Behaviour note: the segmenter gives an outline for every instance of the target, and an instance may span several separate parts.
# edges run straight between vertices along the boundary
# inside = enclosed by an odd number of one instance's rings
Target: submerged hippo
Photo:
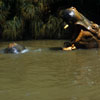
[[[69,23],[69,25],[68,24],[63,28],[67,29],[66,28],[71,25],[75,26],[74,29],[75,27],[74,33],[76,34],[73,34],[72,39],[72,41],[70,42],[66,42],[65,41],[63,50],[72,50],[81,48],[84,49],[96,48],[100,48],[100,26],[97,24],[89,20],[85,17],[79,12],[77,10],[75,7],[73,7],[66,9],[63,13],[63,19]]]
[[[3,51],[3,53],[12,53],[16,54],[20,53],[24,53],[28,51],[25,47],[14,42],[12,43],[10,43],[7,48],[6,47]]]

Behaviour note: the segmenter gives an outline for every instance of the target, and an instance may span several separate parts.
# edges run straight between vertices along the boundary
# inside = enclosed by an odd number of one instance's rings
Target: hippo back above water
[[[24,47],[26,46],[20,45],[18,44],[14,42],[15,43],[10,43],[7,48],[3,49],[3,53],[14,53],[12,54],[24,53],[28,51],[29,50]]]

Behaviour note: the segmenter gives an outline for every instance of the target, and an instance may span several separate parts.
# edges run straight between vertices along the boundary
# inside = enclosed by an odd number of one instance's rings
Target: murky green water
[[[62,46],[64,41],[58,41],[31,41],[19,42],[17,43],[23,44],[29,48],[30,52],[23,54],[16,55],[14,54],[0,54],[0,100],[100,100],[100,49],[84,50],[66,51],[53,51],[46,48],[53,47],[58,47]],[[6,47],[8,43],[0,43],[0,48],[2,48]]]

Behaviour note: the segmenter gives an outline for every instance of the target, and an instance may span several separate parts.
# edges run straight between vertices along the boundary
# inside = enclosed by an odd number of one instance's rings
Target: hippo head
[[[28,51],[29,50],[25,48],[25,47],[14,42],[15,43],[10,43],[7,48],[4,49],[4,53],[14,53],[12,54],[24,53]]]
[[[77,48],[93,48],[98,47],[98,46],[100,43],[97,41],[100,40],[100,26],[97,24],[89,20],[79,12],[77,10],[75,7],[70,7],[72,8],[68,8],[63,11],[62,16],[63,20],[66,21],[67,25],[65,25],[64,29],[65,29],[70,25],[75,26],[73,25],[79,26],[74,28],[72,26],[72,30],[73,29],[75,34],[73,34],[73,38],[74,40],[70,44],[70,46],[68,42],[66,42],[65,41],[63,50],[73,50]],[[78,33],[77,31],[78,29]]]
[[[96,33],[100,28],[100,26],[97,24],[96,24],[89,20],[79,12],[77,10],[75,7],[70,7],[72,8],[68,8],[64,10],[62,14],[62,18],[69,24],[79,25],[83,27],[89,31],[92,31],[90,32]],[[68,26],[68,24],[66,28],[65,26],[65,30]]]
[[[76,9],[75,7],[70,7],[72,8],[68,8],[63,11],[62,15],[64,20],[68,22],[69,23],[73,23],[77,22],[80,18],[80,14]]]

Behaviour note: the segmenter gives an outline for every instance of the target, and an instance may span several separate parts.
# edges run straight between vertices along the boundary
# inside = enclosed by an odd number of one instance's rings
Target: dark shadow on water
[[[29,52],[42,52],[55,51],[62,51],[62,47],[50,47],[48,48],[40,48],[32,50],[29,50]]]
[[[62,47],[52,47],[48,48],[49,50],[56,51],[62,50]]]

